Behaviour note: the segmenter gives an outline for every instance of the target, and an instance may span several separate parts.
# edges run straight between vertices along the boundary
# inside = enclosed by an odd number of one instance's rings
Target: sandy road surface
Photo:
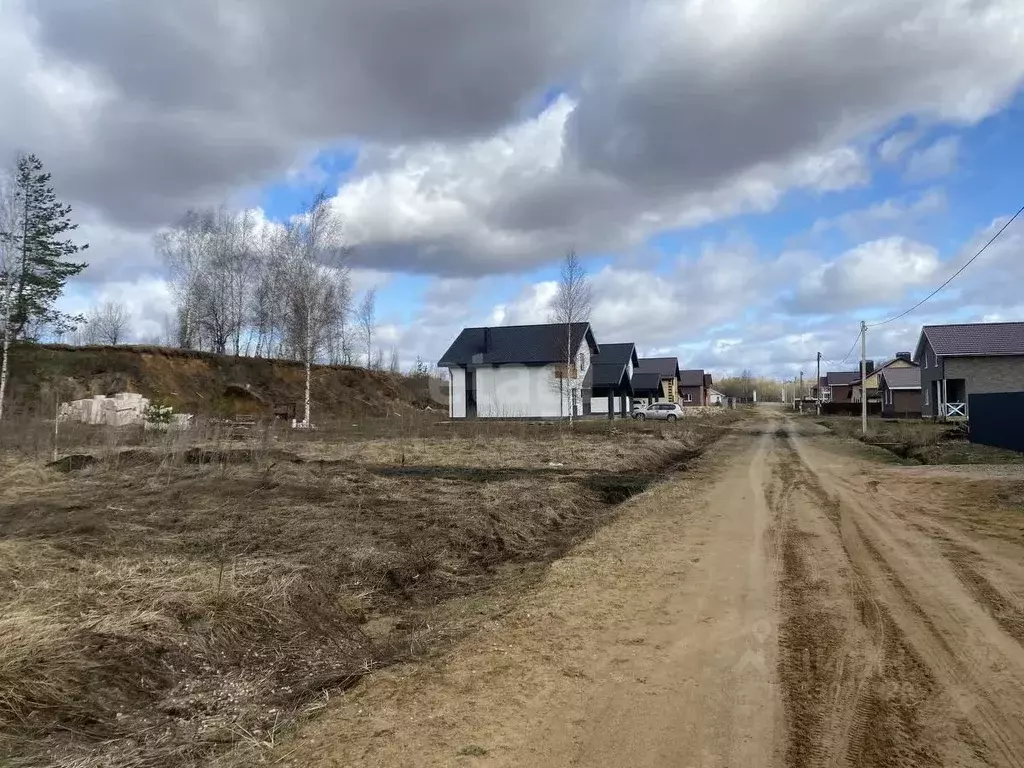
[[[1013,516],[991,513],[991,525],[964,509],[976,493],[957,480],[904,476],[834,451],[823,438],[799,435],[791,421],[767,414],[764,422],[739,430],[679,477],[632,500],[618,520],[551,568],[550,575],[509,614],[467,640],[444,661],[383,672],[352,693],[277,756],[292,765],[440,766],[811,766],[1024,765],[1024,526]]]

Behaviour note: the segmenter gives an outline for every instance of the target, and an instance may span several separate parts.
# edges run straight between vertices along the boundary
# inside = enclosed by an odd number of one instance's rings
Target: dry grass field
[[[278,428],[239,430],[214,423],[177,435],[67,427],[55,438],[59,461],[53,462],[52,422],[24,422],[15,436],[6,428],[0,469],[0,763],[6,766],[183,766],[252,764],[334,695],[379,668],[442,651],[485,613],[508,601],[547,564],[612,517],[616,505],[713,444],[732,416],[673,425],[588,421],[573,425],[490,424],[447,425],[428,415],[338,425],[304,435]]]
[[[939,423],[920,420],[894,421],[875,419],[869,419],[869,433],[866,438],[861,436],[861,423],[859,418],[841,417],[829,417],[817,422],[839,437],[857,439],[871,446],[876,446],[889,452],[893,457],[917,464],[991,464],[1018,463],[1024,460],[1024,456],[1016,452],[970,443],[967,432],[954,423]]]

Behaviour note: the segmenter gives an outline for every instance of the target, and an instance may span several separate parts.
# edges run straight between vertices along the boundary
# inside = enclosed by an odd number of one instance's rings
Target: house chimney
[[[868,374],[872,373],[874,369],[874,360],[865,360],[865,369]]]
[[[483,350],[484,354],[489,353],[491,344],[491,330],[489,327],[485,327],[484,329]]]
[[[901,360],[909,362],[912,360],[912,352],[897,352],[895,358]]]

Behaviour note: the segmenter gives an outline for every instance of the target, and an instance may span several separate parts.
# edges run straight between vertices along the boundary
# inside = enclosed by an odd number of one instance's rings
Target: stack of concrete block
[[[99,395],[92,398],[73,401],[62,405],[60,413],[61,419],[95,425],[126,426],[144,423],[149,404],[148,399],[136,393],[119,393],[111,397]]]

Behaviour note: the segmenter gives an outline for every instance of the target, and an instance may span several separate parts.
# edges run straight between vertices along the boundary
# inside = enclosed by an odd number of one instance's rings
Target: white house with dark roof
[[[612,419],[617,412],[623,417],[628,417],[631,412],[634,391],[632,384],[634,372],[639,362],[634,343],[611,343],[600,345],[600,352],[592,357],[592,364],[585,376],[584,385],[585,411],[594,414],[606,414]],[[585,406],[589,397],[589,411]]]
[[[922,409],[924,418],[947,419],[965,419],[969,417],[969,395],[1024,391],[1024,322],[1001,322],[923,326],[914,358],[920,367]]]
[[[588,323],[465,328],[438,362],[438,366],[448,368],[450,373],[450,417],[457,418],[558,418],[583,415],[585,411],[584,383],[589,372],[592,356],[601,353]],[[566,364],[571,352],[572,364]]]

